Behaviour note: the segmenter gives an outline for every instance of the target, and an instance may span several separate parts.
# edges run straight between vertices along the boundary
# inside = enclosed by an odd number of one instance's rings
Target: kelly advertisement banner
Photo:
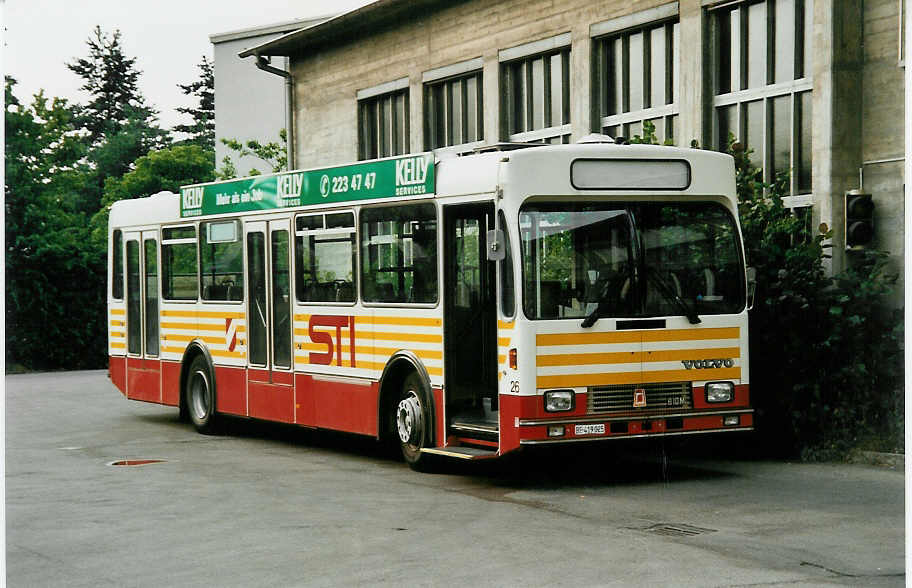
[[[190,217],[276,209],[318,204],[329,204],[360,200],[433,194],[435,189],[435,172],[433,153],[418,154],[323,169],[286,172],[212,183],[181,187],[181,217]]]

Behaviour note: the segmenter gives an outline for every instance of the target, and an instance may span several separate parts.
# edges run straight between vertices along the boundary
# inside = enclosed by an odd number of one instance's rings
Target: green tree
[[[240,157],[254,156],[260,159],[267,165],[271,174],[287,170],[287,153],[286,149],[287,133],[285,129],[279,129],[280,142],[273,142],[261,143],[256,140],[249,140],[243,143],[239,140],[222,138],[221,142]],[[230,157],[226,156],[222,161],[222,166],[218,172],[219,179],[230,179],[238,176],[236,168]],[[263,173],[257,168],[251,168],[246,175],[251,176]]]
[[[23,105],[14,94],[15,79],[6,78],[5,142],[6,296],[7,361],[35,369],[58,367],[80,368],[104,366],[105,316],[97,311],[98,300],[104,300],[104,254],[90,245],[87,216],[80,208],[78,195],[85,191],[87,177],[82,159],[85,152],[73,107],[60,98],[48,99],[40,91],[29,105]]]
[[[189,138],[183,143],[192,143],[214,152],[215,147],[214,102],[214,84],[213,63],[204,55],[198,66],[200,73],[200,78],[196,81],[189,84],[177,84],[184,94],[196,98],[196,105],[189,107],[179,107],[175,109],[180,113],[188,115],[193,120],[193,124],[180,124],[173,127],[173,131],[188,134]]]
[[[124,52],[119,30],[109,35],[96,26],[88,40],[88,55],[66,65],[84,81],[80,87],[90,95],[89,102],[77,108],[77,125],[85,129],[90,148],[85,157],[93,176],[80,196],[80,208],[89,214],[97,212],[106,178],[121,176],[129,170],[132,162],[152,150],[166,146],[170,141],[167,132],[158,127],[157,112],[147,105],[138,87],[138,81],[141,73],[136,67],[136,58],[127,57]]]
[[[112,204],[120,200],[144,197],[163,191],[179,192],[180,186],[211,181],[215,179],[214,165],[211,152],[197,145],[179,145],[149,153],[137,159],[133,165],[133,169],[119,178],[110,178],[106,181],[101,209],[92,217],[92,235],[95,242],[104,248],[106,242],[108,214]]]
[[[741,224],[748,264],[757,268],[759,297],[750,317],[751,390],[764,446],[785,453],[800,453],[807,457],[835,457],[866,441],[870,431],[877,431],[892,449],[901,444],[901,405],[897,405],[902,378],[902,321],[889,307],[888,299],[898,277],[887,270],[887,254],[876,251],[862,252],[850,268],[831,277],[824,268],[832,232],[812,234],[804,220],[783,205],[782,197],[787,193],[788,177],[783,175],[771,184],[762,183],[762,172],[750,162],[750,153],[731,137],[728,152],[734,157]]]
[[[129,58],[124,53],[119,29],[109,36],[97,25],[87,41],[89,55],[67,64],[68,68],[84,81],[80,88],[90,95],[90,101],[80,108],[80,123],[88,132],[92,145],[96,144],[117,131],[131,121],[141,121],[152,127],[155,121],[155,111],[147,105],[138,88],[138,81],[141,73],[136,67],[136,58]]]

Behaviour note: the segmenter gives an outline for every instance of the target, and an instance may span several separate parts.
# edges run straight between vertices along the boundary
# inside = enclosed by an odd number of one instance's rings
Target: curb
[[[887,466],[891,468],[905,470],[905,458],[904,454],[854,450],[848,455],[848,463],[873,465],[878,466]]]

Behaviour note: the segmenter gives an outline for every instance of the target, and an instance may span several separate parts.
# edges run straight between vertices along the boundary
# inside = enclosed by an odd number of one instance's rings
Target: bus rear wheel
[[[403,381],[398,400],[395,404],[393,418],[394,431],[398,438],[402,455],[407,464],[413,469],[420,471],[425,471],[430,457],[420,450],[429,446],[431,427],[428,410],[426,404],[428,396],[422,381],[417,373],[412,372]]]
[[[199,355],[191,363],[185,387],[185,406],[191,420],[198,432],[202,434],[216,434],[218,425],[218,418],[215,411],[216,405],[215,383],[212,371],[209,364],[203,356]]]

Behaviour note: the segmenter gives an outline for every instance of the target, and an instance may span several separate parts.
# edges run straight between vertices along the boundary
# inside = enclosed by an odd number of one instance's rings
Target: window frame
[[[317,212],[304,212],[293,216],[292,225],[293,250],[292,254],[294,267],[294,304],[301,306],[354,306],[360,301],[360,260],[359,217],[355,209],[341,209],[336,210]],[[352,241],[352,277],[353,301],[304,301],[299,298],[299,282],[301,275],[299,268],[300,259],[298,255],[298,237],[312,234],[329,235],[337,235],[350,234]],[[350,231],[347,227],[326,229],[326,216],[346,213],[351,214],[354,223]],[[323,217],[323,229],[297,229],[298,219],[305,217]]]
[[[240,218],[230,218],[228,219],[217,219],[204,221],[200,221],[197,228],[198,250],[197,258],[198,272],[197,288],[199,300],[205,304],[244,304],[245,300],[245,263],[244,259],[245,253],[243,233],[243,226]],[[211,224],[229,223],[230,222],[235,223],[237,239],[232,242],[240,244],[241,252],[240,251],[241,259],[240,282],[241,298],[236,300],[220,299],[211,299],[204,296],[205,289],[203,282],[204,273],[203,268],[203,240],[206,233],[205,227]],[[227,242],[221,241],[211,243],[206,244],[221,244]]]
[[[363,307],[395,307],[422,308],[435,308],[441,303],[441,261],[442,257],[441,246],[441,215],[439,207],[435,200],[416,200],[360,208],[357,220],[358,252],[360,283],[360,300]],[[363,240],[366,233],[363,229],[364,213],[382,209],[399,208],[423,205],[429,205],[434,209],[435,235],[434,241],[435,251],[434,275],[436,281],[434,302],[385,302],[368,300],[364,297],[366,285],[364,262],[365,257],[363,249],[365,246]]]
[[[407,77],[373,87],[360,90],[356,93],[357,103],[358,157],[359,161],[404,155],[410,153],[410,102],[409,81]],[[399,97],[403,98],[402,121],[399,121],[399,109],[395,106]],[[390,121],[383,121],[384,108],[388,100]],[[385,130],[389,135],[389,154],[384,151],[387,136]]]
[[[200,299],[200,287],[199,264],[200,257],[198,237],[199,234],[198,223],[183,223],[179,224],[162,226],[160,230],[159,241],[159,276],[161,292],[161,301],[165,302],[181,304],[196,304]],[[165,262],[164,247],[171,245],[189,244],[194,243],[196,257],[194,262],[194,266],[196,273],[196,297],[191,299],[187,298],[172,299],[165,296]],[[165,239],[164,235],[166,230],[173,229],[180,229],[183,228],[192,228],[194,231],[194,237]]]
[[[794,0],[793,52],[793,79],[777,82],[775,78],[776,17],[776,0],[739,0],[709,6],[706,12],[710,37],[711,57],[710,113],[708,125],[713,148],[724,150],[726,138],[721,137],[720,119],[724,108],[734,108],[735,136],[737,140],[757,153],[758,166],[762,168],[764,182],[772,183],[775,179],[774,170],[774,104],[778,99],[787,98],[789,107],[789,178],[788,195],[783,198],[784,205],[793,208],[813,205],[813,183],[805,190],[800,185],[801,160],[803,153],[801,135],[804,117],[814,114],[806,112],[803,99],[806,94],[813,100],[813,72],[807,71],[808,55],[814,51],[806,42],[812,40],[813,35],[805,37],[813,23],[806,23],[807,15],[813,15],[813,0]],[[765,47],[766,85],[749,88],[747,32],[749,19],[739,18],[737,54],[731,48],[733,34],[728,36],[729,54],[727,60],[723,54],[723,37],[718,20],[734,10],[742,10],[757,4],[765,4]],[[760,102],[762,138],[759,147],[748,143],[748,107]],[[729,73],[728,92],[720,93],[722,68],[726,65],[734,72],[737,67],[738,79],[736,88]],[[811,137],[807,137],[809,163],[808,176],[812,178],[813,163]],[[739,61],[737,65],[731,65],[735,55]]]
[[[642,134],[642,123],[662,118],[662,128],[657,130],[657,137],[661,142],[675,141],[680,133],[674,131],[680,126],[680,24],[677,3],[673,3],[590,26],[592,48],[592,85],[591,89],[592,129],[596,132],[628,138]],[[630,110],[630,37],[642,34],[642,108]],[[664,82],[665,96],[658,105],[652,91],[652,33],[661,29],[664,42]],[[621,67],[621,88],[613,87],[616,76],[615,70],[618,63]],[[613,45],[620,40],[621,56],[616,59]],[[608,105],[617,98],[622,102],[612,110]],[[640,133],[632,131],[633,125],[639,125]]]
[[[445,71],[447,68],[427,72],[423,78],[423,110],[424,144],[425,150],[439,152],[453,151],[459,153],[469,152],[476,147],[484,144],[484,111],[483,70],[481,66],[481,59],[465,62],[465,64],[478,67],[464,71],[459,68],[452,68],[459,72],[441,77],[435,77],[429,74]],[[475,140],[456,143],[452,140],[454,124],[452,115],[455,98],[453,87],[456,82],[460,82],[461,122],[461,135],[463,139],[469,136],[468,106],[472,99],[468,91],[467,82],[470,78],[475,80]],[[443,116],[444,138],[442,144],[437,145],[440,113],[436,110],[437,100],[434,95],[435,90],[441,86],[445,96],[443,100],[444,108]]]
[[[499,51],[501,93],[500,108],[502,135],[505,140],[515,142],[569,143],[572,131],[571,49],[572,51],[570,32]],[[554,124],[553,115],[552,81],[550,60],[559,54],[561,62],[561,124]],[[531,90],[534,86],[533,61],[542,60],[542,128],[535,128],[534,98]],[[524,103],[522,109],[523,125],[521,130],[513,127],[517,116],[515,82],[517,68],[523,72],[522,92]]]

